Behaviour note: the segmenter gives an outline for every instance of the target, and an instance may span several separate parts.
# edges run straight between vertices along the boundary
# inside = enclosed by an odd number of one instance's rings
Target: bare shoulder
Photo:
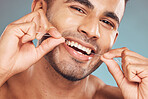
[[[0,99],[7,99],[8,90],[8,86],[6,82],[4,85],[0,87]]]
[[[117,87],[106,85],[102,80],[95,76],[91,75],[90,76],[90,80],[93,84],[95,87],[95,94],[93,95],[93,99],[123,99],[123,97],[121,92],[119,88]]]

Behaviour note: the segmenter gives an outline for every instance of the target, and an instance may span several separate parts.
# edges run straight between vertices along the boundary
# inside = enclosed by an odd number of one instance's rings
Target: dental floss
[[[118,60],[120,59],[115,58],[113,59],[119,64],[120,64],[122,63]],[[51,37],[51,35],[50,34],[46,34],[43,36]],[[100,56],[102,55],[99,54],[94,54],[99,57]],[[87,58],[90,60],[93,58],[91,57]],[[39,33],[41,32],[36,32]]]
[[[50,37],[52,36],[48,33],[47,33],[42,36],[45,36]],[[42,33],[40,32],[36,32],[37,34],[35,35],[40,34]]]

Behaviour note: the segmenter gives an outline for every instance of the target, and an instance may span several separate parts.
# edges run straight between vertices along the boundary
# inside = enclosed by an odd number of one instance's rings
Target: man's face
[[[79,80],[85,77],[99,67],[102,62],[99,56],[111,49],[112,46],[116,38],[118,33],[117,29],[123,15],[125,5],[124,0],[55,0],[52,5],[52,6],[48,8],[47,13],[47,17],[49,20],[58,30],[66,40],[65,44],[61,44],[55,48],[52,52],[51,52],[44,56],[54,69],[64,77],[70,80],[74,81]]]

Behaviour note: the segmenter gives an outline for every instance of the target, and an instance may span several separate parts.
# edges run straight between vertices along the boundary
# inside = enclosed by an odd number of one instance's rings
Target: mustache
[[[96,47],[97,48],[99,47],[97,46],[96,41],[97,39],[92,38],[88,38],[87,34],[81,33],[74,31],[65,31],[62,33],[62,37],[66,38],[67,37],[71,37],[76,38],[90,44]]]
[[[70,30],[66,31],[63,31],[65,32],[61,33],[62,37],[66,38],[67,37],[77,38],[78,39],[83,41],[92,45],[96,48],[99,49],[99,47],[96,43],[97,39],[92,38],[88,38],[87,34],[81,33],[75,31],[71,31]],[[50,36],[44,36],[40,39],[42,40],[39,40],[39,44],[40,44],[45,40],[48,38],[52,37]],[[49,35],[49,33],[44,34],[47,35]]]

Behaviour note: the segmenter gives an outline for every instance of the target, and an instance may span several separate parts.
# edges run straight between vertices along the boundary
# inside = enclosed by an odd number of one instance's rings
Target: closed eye
[[[112,26],[110,27],[114,28],[114,24],[106,20],[99,20],[102,22],[106,24]]]
[[[83,14],[86,14],[86,10],[85,12],[84,9],[78,7],[72,6],[69,7]]]

